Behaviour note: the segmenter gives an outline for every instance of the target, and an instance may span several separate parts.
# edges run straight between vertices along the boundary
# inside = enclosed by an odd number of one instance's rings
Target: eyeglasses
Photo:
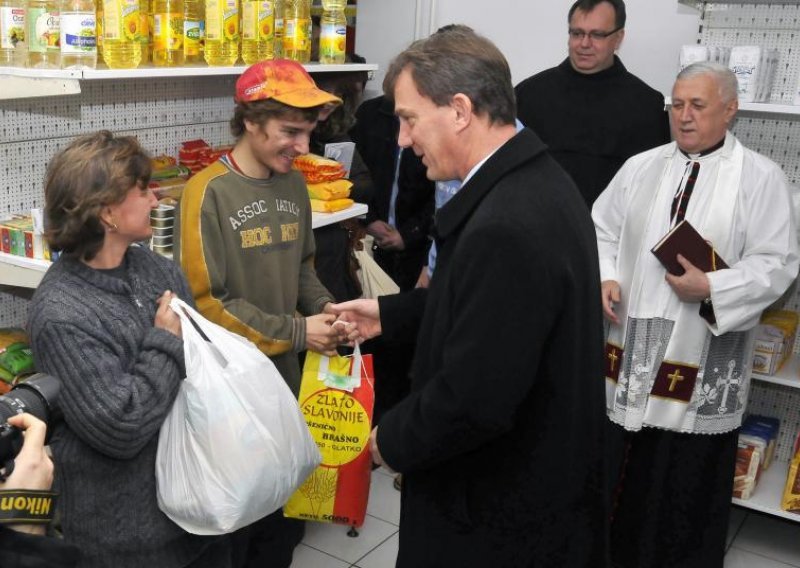
[[[583,41],[584,38],[588,36],[592,41],[602,41],[622,29],[622,27],[618,27],[608,32],[594,30],[589,32],[578,29],[569,29],[568,32],[570,39],[574,40]]]

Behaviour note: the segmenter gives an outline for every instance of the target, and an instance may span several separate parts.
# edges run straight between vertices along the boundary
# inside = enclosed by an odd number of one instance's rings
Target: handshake
[[[338,345],[353,345],[380,335],[381,331],[378,302],[373,299],[361,299],[337,304],[327,303],[322,313],[306,318],[306,349],[332,356],[336,354],[335,350]]]

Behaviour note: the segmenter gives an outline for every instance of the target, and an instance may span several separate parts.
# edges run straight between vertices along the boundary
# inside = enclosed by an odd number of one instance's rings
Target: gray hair
[[[687,79],[703,75],[711,75],[715,81],[717,85],[721,99],[725,103],[738,99],[738,82],[735,74],[727,67],[719,63],[704,61],[691,64],[678,73],[676,80]]]

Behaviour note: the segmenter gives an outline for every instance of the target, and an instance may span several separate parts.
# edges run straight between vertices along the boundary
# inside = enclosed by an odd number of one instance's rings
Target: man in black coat
[[[573,179],[590,207],[625,161],[632,156],[670,141],[669,123],[665,108],[663,95],[629,72],[615,54],[625,34],[626,11],[624,0],[577,0],[568,12],[568,57],[560,65],[543,71],[521,82],[516,88],[519,119],[541,137],[554,157]]]
[[[425,167],[410,149],[399,150],[397,143],[399,125],[390,99],[382,96],[363,102],[356,112],[356,123],[350,131],[350,135],[369,170],[374,184],[374,191],[367,216],[367,230],[375,239],[374,257],[384,271],[391,276],[403,291],[414,288],[422,266],[426,263],[434,208],[434,183],[426,177]],[[396,195],[392,197],[396,182]]]
[[[598,263],[593,225],[578,190],[530,129],[516,134],[514,96],[507,61],[492,43],[471,31],[461,30],[418,41],[392,61],[383,88],[393,96],[400,121],[399,143],[420,155],[432,180],[461,179],[464,187],[437,213],[435,227],[438,261],[429,288],[371,300],[356,300],[333,307],[344,319],[356,322],[362,336],[417,336],[411,394],[384,415],[370,438],[374,461],[404,474],[397,567],[600,568],[606,565],[607,514],[604,483],[602,314],[598,305]]]

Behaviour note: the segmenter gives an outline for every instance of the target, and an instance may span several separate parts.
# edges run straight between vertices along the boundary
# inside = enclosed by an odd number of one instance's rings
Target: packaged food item
[[[800,454],[796,454],[790,465],[789,471],[781,502],[781,508],[787,511],[800,512]]]
[[[685,45],[681,46],[679,57],[679,71],[692,64],[695,63],[709,60],[709,54],[710,48],[703,45],[691,44],[693,45]]]
[[[337,199],[348,198],[353,184],[350,180],[344,179],[314,183],[308,183],[307,187],[310,198],[327,201]]]
[[[760,452],[756,447],[745,445],[740,443],[737,449],[734,482],[733,496],[737,498],[745,500],[751,497],[756,485],[760,461]]]
[[[151,167],[153,171],[160,170],[167,168],[171,166],[177,165],[177,161],[174,157],[166,155],[160,155],[151,157]]]
[[[758,75],[763,71],[762,49],[758,46],[737,46],[732,48],[729,63],[729,67],[737,77],[738,87],[739,102],[755,102],[758,85]]]
[[[737,78],[739,99],[740,102],[766,102],[770,99],[772,87],[779,56],[776,49],[766,49],[759,46],[737,46],[732,48],[727,66],[733,71]]]
[[[755,332],[753,364],[753,371],[760,374],[771,375],[777,372],[790,356],[794,345],[798,322],[798,313],[788,310],[768,310],[763,314]]]
[[[0,395],[10,390],[10,385],[17,381],[22,376],[34,372],[34,365],[31,351],[29,347],[27,335],[23,329],[13,328],[0,328]]]
[[[189,168],[191,175],[203,169],[202,161],[205,154],[211,149],[208,143],[200,139],[182,142],[179,152],[178,159],[180,164]]]
[[[315,199],[310,199],[312,211],[317,212],[330,213],[346,209],[353,205],[354,201],[348,198],[349,199],[335,199],[326,201]]]
[[[771,465],[773,458],[780,428],[780,420],[777,418],[755,415],[749,415],[745,420],[741,428],[739,437],[747,442],[753,437],[763,438],[766,442],[765,450],[762,456],[762,470],[767,470]]]
[[[296,157],[292,166],[302,173],[307,183],[319,183],[325,181],[334,181],[345,177],[346,172],[344,167],[339,162],[314,154],[311,153]]]
[[[322,456],[322,463],[290,498],[284,507],[284,515],[288,517],[353,526],[362,526],[365,517],[370,484],[371,460],[369,442],[374,401],[374,377],[371,355],[361,355],[358,349],[352,357],[328,357],[308,350],[304,365],[299,400],[306,422]]]
[[[0,367],[15,376],[31,373],[34,371],[34,365],[32,351],[26,342],[18,342],[10,345],[0,354]]]

